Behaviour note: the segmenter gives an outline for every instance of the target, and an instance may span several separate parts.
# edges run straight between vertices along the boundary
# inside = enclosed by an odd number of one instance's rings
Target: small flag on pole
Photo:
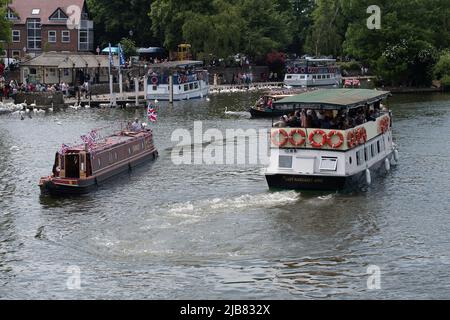
[[[155,109],[153,107],[151,103],[148,106],[147,110],[147,114],[149,121],[154,122],[158,121],[157,120],[157,113]]]
[[[119,42],[118,46],[119,56],[119,62],[120,66],[125,66],[125,58],[123,50],[121,45]]]
[[[59,154],[62,155],[64,155],[67,151],[69,148],[69,146],[65,144],[62,144],[60,151],[59,149]]]

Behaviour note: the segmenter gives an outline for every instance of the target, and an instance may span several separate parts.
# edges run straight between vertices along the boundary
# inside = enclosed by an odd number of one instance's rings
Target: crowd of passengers
[[[319,129],[323,129],[346,130],[363,124],[367,122],[374,121],[384,112],[388,112],[387,108],[380,104],[376,104],[375,106],[364,106],[346,111],[340,110],[327,110],[321,109],[317,110],[313,109],[301,109],[291,113],[291,114],[282,116],[278,122],[274,123],[274,127],[312,128]]]

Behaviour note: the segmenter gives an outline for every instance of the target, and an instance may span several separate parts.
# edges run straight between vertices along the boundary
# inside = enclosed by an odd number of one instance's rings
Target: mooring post
[[[173,75],[170,75],[169,78],[169,103],[172,104],[173,104]]]
[[[139,80],[136,76],[134,79],[135,83],[135,103],[137,107],[139,103],[138,97],[139,99]]]
[[[147,98],[148,92],[148,76],[149,75],[145,74],[144,79],[144,100],[148,99]]]

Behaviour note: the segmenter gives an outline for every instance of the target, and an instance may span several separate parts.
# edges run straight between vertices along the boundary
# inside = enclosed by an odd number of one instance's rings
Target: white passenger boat
[[[157,64],[152,65],[149,71],[147,83],[147,100],[170,100],[170,86],[172,83],[173,95],[173,101],[187,100],[206,97],[209,93],[209,89],[208,72],[200,67],[204,64],[200,61],[191,61],[176,61]]]
[[[284,82],[285,85],[295,87],[340,86],[342,81],[341,70],[337,65],[335,59],[321,59],[308,58],[299,60],[289,61],[287,64]]]
[[[279,100],[273,104],[292,108],[298,117],[292,117],[286,122],[276,122],[271,130],[271,149],[270,164],[265,173],[268,185],[272,188],[311,190],[331,190],[354,189],[362,184],[369,185],[377,173],[386,173],[398,160],[398,152],[393,142],[392,133],[392,119],[391,112],[382,105],[382,101],[389,96],[390,92],[361,89],[320,89]]]

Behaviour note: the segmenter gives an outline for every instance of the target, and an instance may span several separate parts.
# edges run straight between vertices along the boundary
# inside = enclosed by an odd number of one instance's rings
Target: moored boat
[[[382,101],[389,96],[390,92],[362,89],[323,89],[286,98],[274,103],[289,106],[295,110],[295,115],[285,122],[276,122],[271,130],[271,150],[270,163],[265,173],[268,185],[272,188],[310,190],[334,190],[353,189],[363,185],[370,185],[374,176],[380,172],[387,172],[398,160],[398,152],[393,142],[392,131],[392,117],[391,112],[382,106]]]
[[[133,168],[139,165],[156,159],[158,153],[153,142],[153,135],[151,129],[143,129],[136,132],[125,130],[91,143],[87,143],[72,147],[66,146],[56,153],[52,173],[50,176],[40,178],[39,185],[42,193],[54,195],[75,195],[87,193],[110,178],[123,172],[129,171]]]
[[[286,72],[284,81],[285,85],[296,87],[309,87],[332,86],[340,86],[342,79],[340,68],[338,66],[335,59],[323,59],[308,58],[302,59],[287,62]]]
[[[172,62],[168,62],[152,65],[151,69],[149,72],[147,85],[147,100],[171,100],[171,94],[173,101],[196,99],[206,97],[209,93],[209,76],[207,71],[201,68],[203,63],[200,61],[176,61]]]

